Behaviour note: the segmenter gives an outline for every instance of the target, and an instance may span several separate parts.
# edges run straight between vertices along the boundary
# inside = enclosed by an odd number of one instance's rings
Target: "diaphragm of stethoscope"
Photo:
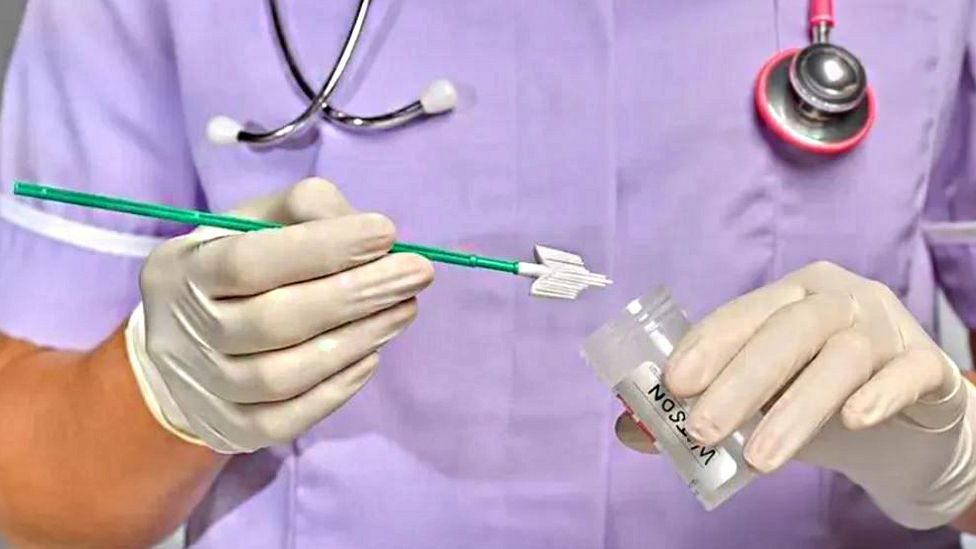
[[[815,104],[799,93],[790,78],[791,66],[796,62],[800,50],[795,49],[781,52],[768,61],[760,72],[756,85],[755,100],[757,111],[765,124],[776,136],[787,143],[807,152],[818,154],[839,154],[850,150],[866,137],[873,123],[875,115],[875,100],[871,88],[865,85],[862,97],[846,110],[831,111],[824,109],[822,104]]]
[[[776,54],[763,65],[756,80],[755,105],[762,122],[782,141],[806,152],[827,155],[847,152],[864,140],[873,124],[875,116],[875,99],[867,80],[866,71],[857,57],[847,50],[828,41],[829,32],[833,24],[833,4],[828,0],[810,1],[810,21],[813,43],[803,49],[790,49]]]

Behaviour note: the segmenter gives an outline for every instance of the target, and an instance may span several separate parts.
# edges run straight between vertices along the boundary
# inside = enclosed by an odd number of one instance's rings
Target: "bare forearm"
[[[205,449],[182,442],[159,427],[144,406],[127,362],[122,335],[118,334],[91,355],[46,351],[0,336],[0,532],[24,546],[140,546],[152,543],[178,526],[208,488],[225,459]]]

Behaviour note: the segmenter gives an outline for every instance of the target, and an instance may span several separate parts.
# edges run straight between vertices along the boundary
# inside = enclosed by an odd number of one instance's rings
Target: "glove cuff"
[[[146,348],[145,322],[143,305],[141,301],[131,315],[125,330],[125,337],[128,359],[145,405],[157,422],[167,431],[185,442],[200,446],[208,446],[201,439],[192,434],[185,416],[176,404],[158,370],[149,357]]]
[[[918,529],[928,529],[948,524],[969,509],[976,498],[976,388],[968,380],[960,379],[961,383],[959,388],[962,411],[961,417],[947,430],[939,432],[929,431],[928,437],[947,437],[955,442],[944,452],[938,451],[938,442],[926,439],[925,430],[916,431],[920,436],[912,441],[907,436],[905,443],[925,448],[926,443],[934,445],[928,449],[936,456],[944,456],[939,463],[941,473],[933,477],[927,489],[914,490],[914,498],[905,502],[899,497],[885,497],[885,486],[876,491],[875,502],[894,520],[909,528]],[[902,474],[911,475],[911,471],[905,470]]]

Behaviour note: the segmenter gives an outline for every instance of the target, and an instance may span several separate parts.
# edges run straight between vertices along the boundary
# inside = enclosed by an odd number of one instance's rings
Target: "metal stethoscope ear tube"
[[[419,99],[397,110],[373,116],[359,116],[343,112],[330,106],[328,102],[341,79],[358,45],[371,0],[360,0],[356,13],[352,21],[341,52],[327,79],[316,94],[303,75],[295,59],[285,32],[276,0],[268,0],[269,8],[276,38],[293,79],[310,101],[306,109],[292,121],[276,129],[263,131],[246,130],[241,123],[227,116],[216,116],[210,120],[207,130],[209,140],[216,144],[245,143],[262,146],[271,146],[283,143],[299,135],[316,121],[320,114],[328,121],[340,127],[358,130],[384,130],[399,127],[418,119],[451,111],[456,103],[456,91],[450,81],[438,80],[431,83]]]

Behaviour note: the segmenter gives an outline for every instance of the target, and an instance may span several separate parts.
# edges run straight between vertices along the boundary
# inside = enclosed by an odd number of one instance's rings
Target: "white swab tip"
[[[457,93],[453,84],[449,80],[443,79],[433,81],[426,89],[421,96],[420,101],[423,109],[426,114],[440,114],[451,110],[455,107],[457,99]]]
[[[215,116],[208,122],[207,129],[207,136],[209,141],[216,145],[230,145],[238,142],[238,137],[243,128],[241,124],[232,118],[225,116]]]
[[[535,254],[538,260],[543,263],[548,265],[554,262],[564,265],[584,266],[584,263],[581,257],[572,253],[542,245],[535,245]]]
[[[585,266],[581,256],[553,248],[542,246],[536,246],[535,250],[537,258],[541,264],[519,263],[519,274],[536,278],[530,289],[533,296],[574,300],[585,290],[596,287],[601,288],[612,284],[611,280],[604,275],[590,272]]]

